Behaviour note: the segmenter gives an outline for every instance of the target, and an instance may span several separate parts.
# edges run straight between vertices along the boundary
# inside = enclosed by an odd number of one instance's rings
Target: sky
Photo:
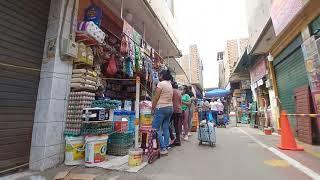
[[[197,44],[200,56],[203,62],[204,69],[203,73],[204,79],[204,88],[213,87],[217,87],[219,80],[218,63],[216,60],[217,52],[224,50],[226,40],[238,38],[248,37],[247,22],[245,8],[245,0],[175,0],[175,11],[177,27],[177,32],[179,40],[179,46],[184,54],[188,53],[189,45]]]

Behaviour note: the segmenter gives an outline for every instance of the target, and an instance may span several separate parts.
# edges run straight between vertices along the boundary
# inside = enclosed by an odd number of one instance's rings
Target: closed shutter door
[[[0,170],[3,170],[28,163],[29,159],[30,148],[34,115],[36,103],[40,72],[27,69],[30,68],[39,70],[41,67],[48,17],[50,6],[50,0],[14,0],[1,0],[0,3],[0,90]],[[19,66],[20,68],[14,67]]]
[[[286,110],[289,113],[295,113],[295,89],[309,84],[307,74],[304,63],[303,53],[300,47],[301,43],[300,36],[298,40],[297,38],[280,56],[285,57],[282,59],[276,58],[275,63],[276,63],[275,68],[276,78],[278,89],[279,97],[281,102],[281,106],[282,110]],[[296,122],[294,117],[290,116],[291,125],[294,130],[296,129]]]

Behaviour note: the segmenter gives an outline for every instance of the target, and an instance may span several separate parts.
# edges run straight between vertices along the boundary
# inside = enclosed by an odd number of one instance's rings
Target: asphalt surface
[[[217,140],[216,147],[212,147],[204,145],[199,146],[195,132],[191,137],[190,142],[183,142],[182,147],[176,147],[169,151],[169,155],[159,159],[152,164],[147,166],[136,174],[110,171],[96,168],[75,168],[72,172],[89,173],[98,174],[97,180],[107,179],[114,180],[165,180],[190,180],[201,179],[234,180],[253,180],[257,179],[262,180],[303,180],[311,179],[308,176],[282,160],[267,149],[263,148],[238,128],[232,127],[226,128],[217,128]],[[57,172],[61,171],[66,167],[61,166],[29,177],[17,178],[25,180],[35,180],[52,179]],[[251,133],[245,128],[240,128],[242,129]]]

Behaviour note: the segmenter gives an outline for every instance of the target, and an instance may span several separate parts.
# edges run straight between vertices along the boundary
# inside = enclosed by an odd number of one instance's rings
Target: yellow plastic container
[[[129,150],[129,156],[128,165],[132,167],[141,165],[142,163],[142,157],[143,151],[140,149],[136,150]]]

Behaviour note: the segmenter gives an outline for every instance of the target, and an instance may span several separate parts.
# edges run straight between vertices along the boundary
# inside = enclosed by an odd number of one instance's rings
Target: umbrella
[[[229,95],[230,93],[230,91],[229,90],[221,89],[215,89],[210,91],[209,91],[205,93],[206,98],[219,97],[225,97]]]

